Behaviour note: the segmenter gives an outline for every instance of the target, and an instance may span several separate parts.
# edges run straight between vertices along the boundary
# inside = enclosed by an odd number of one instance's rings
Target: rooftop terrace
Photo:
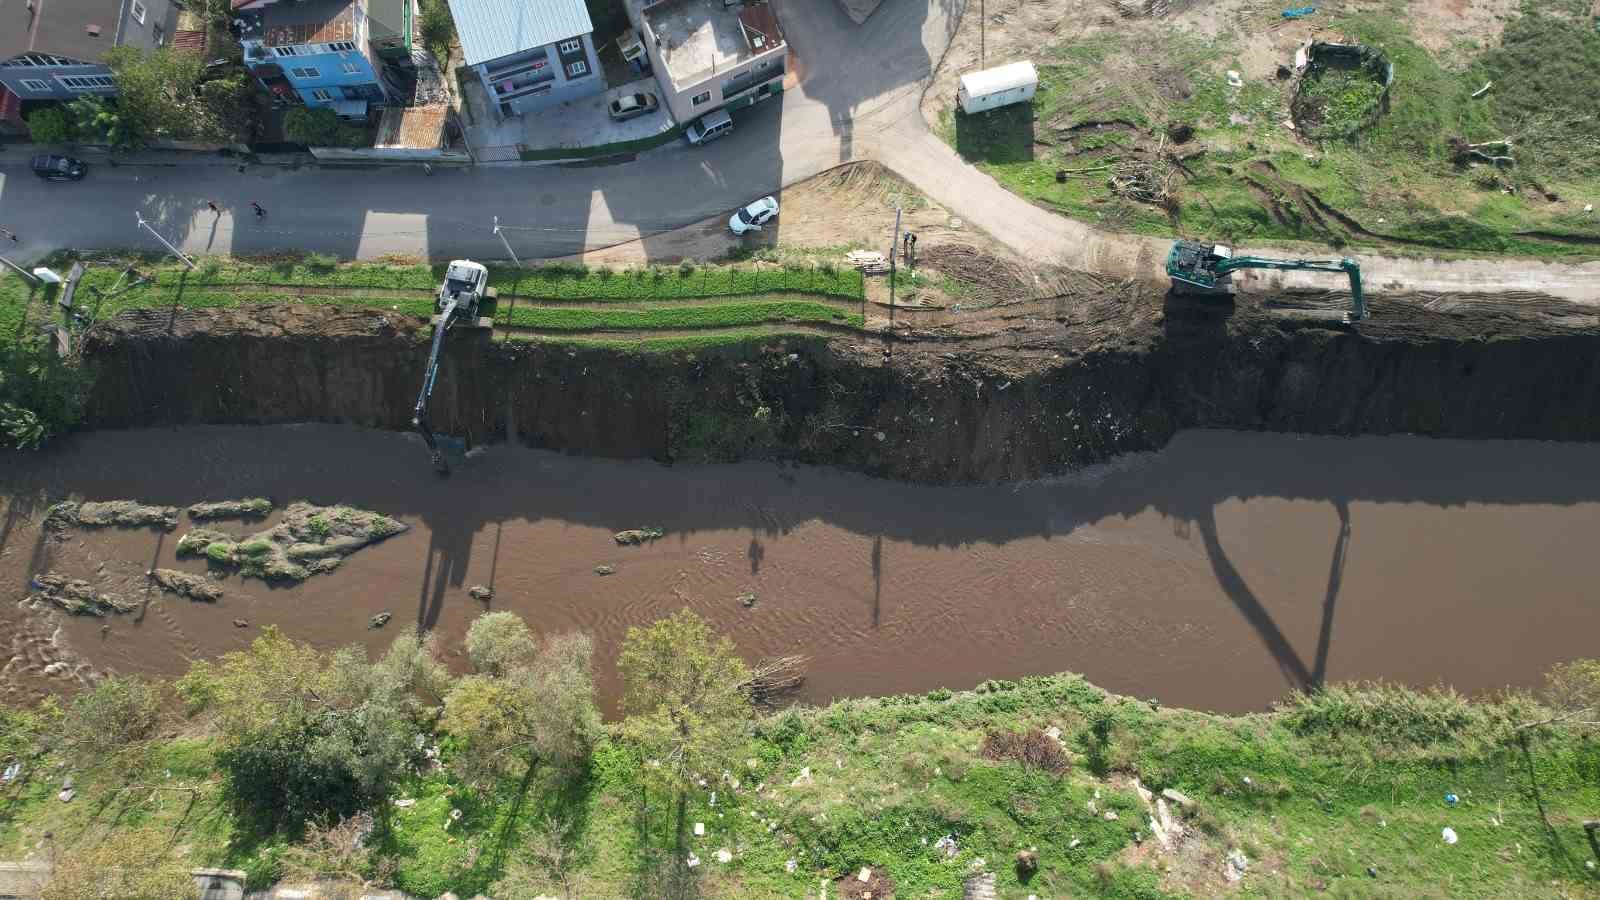
[[[644,7],[643,16],[656,37],[674,85],[684,86],[703,80],[712,74],[733,68],[743,61],[782,45],[784,41],[775,15],[766,2],[728,6],[721,0],[662,0]]]

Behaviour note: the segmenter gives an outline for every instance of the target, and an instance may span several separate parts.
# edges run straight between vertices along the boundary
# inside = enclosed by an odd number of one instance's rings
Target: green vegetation
[[[221,69],[209,70],[201,59],[164,47],[150,52],[132,46],[108,49],[104,60],[117,81],[118,95],[109,99],[91,95],[81,96],[66,107],[69,115],[64,123],[69,139],[108,144],[115,150],[137,150],[158,139],[233,143],[249,139],[254,120],[249,77],[236,59]]]
[[[355,147],[370,146],[370,138],[364,129],[344,124],[331,107],[297,107],[292,108],[285,114],[283,126],[286,137],[291,141],[313,147]]]
[[[1041,79],[1034,103],[967,117],[952,109],[943,119],[945,137],[959,152],[1019,195],[1059,212],[1116,230],[1239,241],[1304,241],[1406,252],[1407,248],[1552,257],[1594,257],[1600,244],[1600,217],[1581,214],[1582,201],[1600,190],[1600,126],[1588,88],[1600,59],[1600,35],[1590,21],[1542,4],[1530,4],[1506,25],[1498,46],[1429,52],[1407,30],[1408,15],[1395,11],[1339,15],[1325,23],[1332,31],[1381,49],[1395,68],[1387,106],[1369,126],[1381,89],[1371,76],[1332,68],[1308,79],[1296,112],[1310,113],[1296,130],[1285,126],[1298,80],[1249,73],[1240,88],[1227,84],[1225,71],[1245,69],[1238,56],[1254,31],[1270,27],[1278,12],[1262,7],[1212,40],[1180,32],[1158,20],[1134,23],[1117,33],[1069,38],[1034,55]],[[1507,137],[1512,166],[1496,166],[1465,151]],[[1491,80],[1494,87],[1478,98],[1471,96]]]
[[[548,330],[655,330],[736,327],[772,322],[806,323],[810,322],[846,324],[858,328],[864,326],[864,317],[859,313],[848,313],[824,303],[808,301],[786,301],[782,302],[728,303],[706,306],[677,305],[647,310],[602,310],[571,308],[519,307],[512,309],[508,325]]]
[[[433,641],[404,632],[373,662],[360,647],[324,653],[269,630],[247,650],[197,664],[171,689],[187,710],[181,719],[156,702],[166,685],[112,678],[72,701],[0,709],[0,755],[22,767],[0,810],[0,853],[17,856],[48,838],[68,867],[56,893],[123,858],[142,861],[118,875],[147,878],[182,865],[221,864],[246,868],[257,887],[285,874],[367,880],[419,894],[791,898],[869,867],[901,897],[956,896],[974,866],[993,872],[1001,896],[1147,897],[1219,895],[1229,857],[1244,859],[1243,890],[1252,895],[1551,897],[1590,894],[1598,885],[1582,823],[1600,801],[1600,661],[1558,666],[1543,693],[1469,700],[1446,690],[1416,691],[1389,685],[1336,686],[1292,697],[1273,713],[1221,717],[1108,695],[1074,675],[985,682],[974,691],[860,699],[757,716],[740,686],[752,677],[731,644],[687,611],[628,635],[618,660],[626,719],[608,727],[597,723],[589,640],[578,635],[535,637],[517,617],[495,612],[473,622],[464,648],[475,673],[451,677]],[[1171,790],[1180,848],[1167,851],[1149,823],[1160,815],[1139,789]],[[63,774],[72,774],[79,797],[68,805],[54,799]],[[126,886],[112,894],[167,897],[156,887]]]
[[[441,70],[449,71],[449,58],[456,40],[456,35],[454,19],[448,5],[448,0],[420,0],[420,33],[424,46],[437,62]]]

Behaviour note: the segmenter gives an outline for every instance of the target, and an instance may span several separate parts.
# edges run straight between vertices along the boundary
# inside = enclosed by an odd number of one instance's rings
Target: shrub
[[[74,124],[63,109],[52,107],[35,110],[27,119],[31,140],[36,143],[47,144],[67,143],[74,138]]]
[[[329,107],[296,107],[289,110],[284,117],[284,135],[291,141],[313,147],[355,147],[365,144],[365,132],[361,129],[345,125],[338,118],[337,114]]]
[[[107,679],[74,699],[66,708],[62,724],[61,735],[70,752],[89,758],[104,757],[139,743],[153,734],[159,722],[161,699],[159,685],[137,677]]]
[[[157,828],[112,831],[103,841],[82,840],[56,862],[51,879],[41,894],[42,900],[100,900],[113,897],[143,900],[189,900],[196,895],[195,882],[183,860],[171,851],[167,835]]]
[[[1064,774],[1070,767],[1070,763],[1059,741],[1036,727],[1025,732],[990,732],[986,735],[981,751],[985,758],[998,761],[1010,760],[1021,763],[1024,768],[1034,768],[1056,775]]]
[[[478,672],[493,676],[503,675],[515,668],[530,663],[536,654],[537,646],[531,632],[522,619],[513,613],[501,611],[482,614],[470,626],[465,641],[468,657]]]

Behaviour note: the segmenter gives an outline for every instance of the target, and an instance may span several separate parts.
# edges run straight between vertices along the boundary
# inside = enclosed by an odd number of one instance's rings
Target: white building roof
[[[961,77],[960,86],[968,96],[981,96],[1024,86],[1037,84],[1037,74],[1032,62],[1023,61],[967,74]]]
[[[475,65],[593,31],[593,26],[584,0],[448,0],[467,64]]]

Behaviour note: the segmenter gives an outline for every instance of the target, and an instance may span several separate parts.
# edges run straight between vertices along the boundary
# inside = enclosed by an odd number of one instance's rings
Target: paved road
[[[551,257],[642,238],[648,255],[651,236],[719,213],[845,162],[875,158],[911,181],[918,189],[1031,259],[1118,276],[1158,278],[1169,240],[1099,232],[1025,202],[967,164],[928,130],[919,113],[919,96],[959,21],[965,0],[887,0],[865,24],[855,25],[834,2],[775,0],[797,59],[798,87],[774,102],[740,113],[735,134],[704,148],[672,145],[625,164],[597,167],[483,167],[424,175],[413,169],[235,168],[215,165],[178,168],[99,166],[84,183],[43,184],[0,155],[0,223],[23,234],[22,257],[63,245],[112,248],[159,245],[135,226],[136,209],[188,251],[250,253],[296,248],[364,259],[393,253],[504,259],[505,252],[491,231],[492,218],[499,215],[515,251],[524,258]],[[1363,255],[1360,259],[1373,290],[1472,291],[1535,290],[1600,305],[1600,263],[1561,265],[1511,260],[1444,263]],[[1256,282],[1331,288],[1325,274],[1251,273]],[[270,210],[260,222],[249,213],[252,199]],[[225,207],[221,216],[208,212],[208,199]]]

